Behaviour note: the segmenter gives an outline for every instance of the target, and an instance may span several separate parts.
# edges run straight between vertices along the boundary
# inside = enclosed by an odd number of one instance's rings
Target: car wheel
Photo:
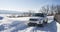
[[[47,21],[43,21],[43,23],[47,24]]]
[[[28,26],[31,26],[31,23],[28,23]]]
[[[43,27],[43,24],[37,24],[37,27]]]
[[[36,23],[28,23],[28,26],[36,26]]]

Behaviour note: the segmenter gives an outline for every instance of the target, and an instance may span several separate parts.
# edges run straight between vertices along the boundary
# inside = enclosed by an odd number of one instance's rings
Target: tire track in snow
[[[14,25],[9,28],[3,31],[4,32],[8,31],[9,32],[14,31],[15,32],[15,30],[18,31],[18,30],[22,30],[28,27],[24,24],[27,22],[21,21],[20,23],[18,22],[19,23],[14,22],[15,24],[11,23]],[[15,25],[16,23],[18,25]],[[10,23],[10,25],[11,25],[11,24]]]
[[[34,27],[29,27],[21,31],[17,31],[20,32],[33,32],[32,29],[36,28]]]
[[[27,28],[28,27],[25,23],[27,22],[22,22],[22,23],[17,25],[16,27],[15,25],[15,29],[14,29],[10,32],[16,32],[20,30],[21,31]]]

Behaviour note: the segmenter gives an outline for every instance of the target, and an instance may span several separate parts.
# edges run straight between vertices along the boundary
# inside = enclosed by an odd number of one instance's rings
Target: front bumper
[[[31,21],[28,23],[34,23],[39,24],[43,24],[43,21]]]
[[[43,24],[32,23],[28,23],[28,26],[32,26],[43,27]]]

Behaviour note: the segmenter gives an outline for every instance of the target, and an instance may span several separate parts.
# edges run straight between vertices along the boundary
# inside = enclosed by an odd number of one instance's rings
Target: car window
[[[33,16],[42,17],[44,17],[44,14],[40,13],[35,13],[37,14],[33,14]]]

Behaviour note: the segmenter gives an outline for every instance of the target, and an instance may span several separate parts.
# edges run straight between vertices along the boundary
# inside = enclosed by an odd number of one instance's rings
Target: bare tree
[[[34,12],[35,14],[35,11],[34,10],[29,10],[28,12],[30,17]]]
[[[49,5],[45,6],[44,6],[38,11],[46,14],[48,14],[49,9]]]
[[[43,13],[50,14],[54,15],[59,12],[60,14],[60,5],[49,5],[51,6],[48,5],[46,6],[41,7],[41,9],[39,11]]]
[[[60,5],[55,6],[57,7],[57,10],[60,15]]]

